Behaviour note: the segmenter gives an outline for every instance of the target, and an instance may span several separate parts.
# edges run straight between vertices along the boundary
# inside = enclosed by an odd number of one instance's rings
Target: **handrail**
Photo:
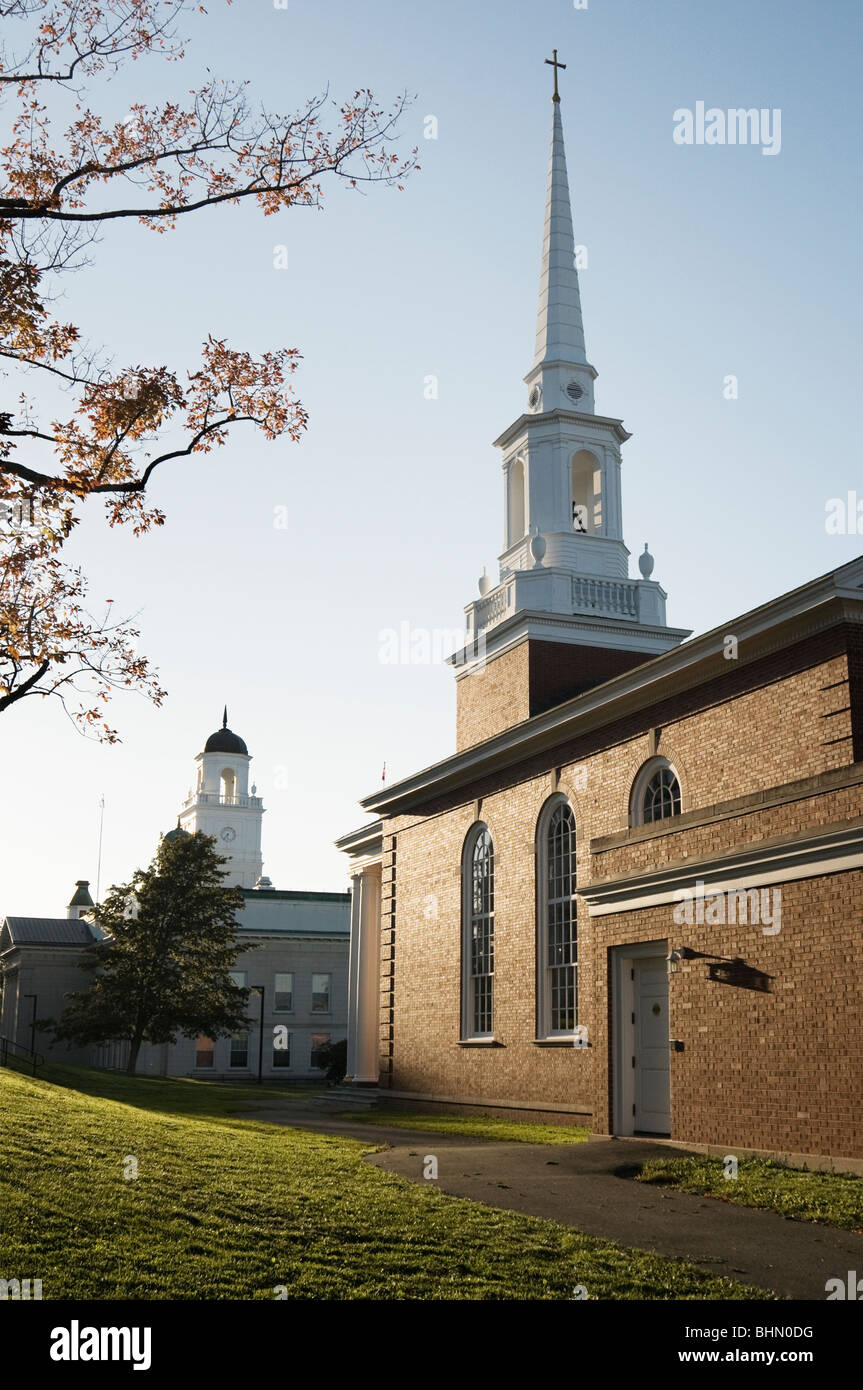
[[[22,1053],[30,1060],[32,1067],[32,1074],[35,1075],[36,1067],[44,1063],[45,1059],[44,1055],[10,1039],[0,1036],[0,1065],[7,1065],[7,1058],[9,1054]]]

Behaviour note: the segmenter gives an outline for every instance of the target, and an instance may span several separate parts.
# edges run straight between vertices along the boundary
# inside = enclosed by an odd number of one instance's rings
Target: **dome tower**
[[[249,790],[249,767],[251,760],[245,741],[228,728],[226,707],[221,727],[207,739],[202,752],[197,755],[196,789],[187,797],[180,814],[179,824],[187,833],[203,832],[216,838],[220,852],[226,859],[227,882],[251,889],[260,878],[262,869],[261,840],[263,807],[254,785]]]

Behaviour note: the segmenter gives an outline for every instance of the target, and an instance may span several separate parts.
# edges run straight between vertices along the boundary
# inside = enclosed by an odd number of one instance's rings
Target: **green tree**
[[[93,918],[107,937],[89,951],[82,968],[94,975],[87,988],[67,996],[69,1004],[50,1028],[56,1038],[83,1046],[121,1040],[130,1042],[127,1073],[134,1074],[142,1043],[174,1043],[178,1035],[220,1037],[242,1029],[251,1021],[244,1016],[250,990],[234,985],[229,973],[239,953],[250,947],[237,943],[235,913],[244,904],[241,889],[225,887],[223,864],[213,837],[179,831],[165,836],[149,869],[136,871],[128,884],[112,887],[104,903],[96,907]]]

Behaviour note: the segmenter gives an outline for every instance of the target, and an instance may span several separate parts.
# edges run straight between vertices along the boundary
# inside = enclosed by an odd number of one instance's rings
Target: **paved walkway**
[[[284,1106],[255,1112],[254,1119],[354,1137],[391,1147],[367,1157],[371,1164],[423,1184],[423,1159],[432,1153],[438,1160],[438,1187],[453,1195],[561,1222],[589,1235],[689,1262],[702,1270],[770,1290],[790,1299],[825,1300],[825,1281],[856,1269],[863,1276],[863,1236],[721,1201],[636,1182],[629,1175],[648,1158],[686,1152],[641,1140],[597,1140],[569,1146],[504,1143],[364,1124],[361,1117],[344,1121],[320,1107]]]

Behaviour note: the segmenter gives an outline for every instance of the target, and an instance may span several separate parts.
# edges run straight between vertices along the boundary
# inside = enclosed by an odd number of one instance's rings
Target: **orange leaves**
[[[228,424],[243,421],[255,423],[270,440],[286,433],[296,441],[307,424],[307,413],[285,384],[285,375],[294,371],[301,357],[295,348],[265,353],[256,361],[249,353],[229,348],[225,341],[210,336],[203,347],[203,366],[189,377],[190,386],[186,420],[189,429],[203,435],[195,448],[206,452],[213,444],[226,442]]]
[[[405,97],[386,112],[363,87],[341,106],[318,96],[287,116],[254,107],[248,84],[211,81],[177,99],[148,105],[129,86],[127,114],[108,120],[94,106],[90,80],[149,53],[180,57],[174,21],[194,4],[185,0],[26,0],[20,11],[32,24],[26,50],[0,61],[0,92],[18,100],[9,141],[0,151],[0,363],[68,393],[69,407],[21,398],[18,414],[0,410],[0,712],[31,693],[72,699],[71,689],[82,692],[72,717],[111,741],[117,736],[100,718],[112,688],[136,688],[158,703],[163,695],[143,658],[136,656],[134,630],[95,621],[84,610],[85,580],[62,564],[63,547],[89,500],[102,498],[110,526],[127,525],[136,537],[165,519],[146,494],[155,469],[222,446],[239,424],[253,424],[268,439],[300,439],[308,418],[289,381],[301,357],[295,348],[253,355],[212,334],[205,340],[199,365],[184,378],[165,365],[137,365],[119,374],[83,342],[77,325],[58,320],[49,310],[58,273],[83,267],[101,225],[118,218],[138,219],[162,234],[181,216],[250,199],[265,217],[296,207],[322,207],[324,185],[335,176],[355,188],[367,182],[399,187],[416,164],[416,150],[404,158],[392,149]],[[57,109],[48,94],[66,88]]]
[[[215,204],[253,197],[266,215],[295,206],[320,205],[323,177],[332,173],[351,182],[383,182],[396,186],[416,165],[416,150],[403,159],[389,148],[406,99],[400,99],[389,113],[376,106],[371,92],[363,90],[338,110],[335,131],[328,131],[321,119],[325,100],[310,100],[299,114],[284,118],[249,108],[246,85],[212,81],[192,93],[188,107],[172,100],[157,108],[134,102],[125,118],[110,125],[89,108],[79,108],[80,115],[61,133],[54,130],[46,108],[34,97],[26,102],[13,128],[14,140],[0,152],[0,168],[5,176],[6,192],[0,199],[0,214],[27,221],[93,223],[120,217],[136,217],[158,230],[172,226],[179,215]]]

